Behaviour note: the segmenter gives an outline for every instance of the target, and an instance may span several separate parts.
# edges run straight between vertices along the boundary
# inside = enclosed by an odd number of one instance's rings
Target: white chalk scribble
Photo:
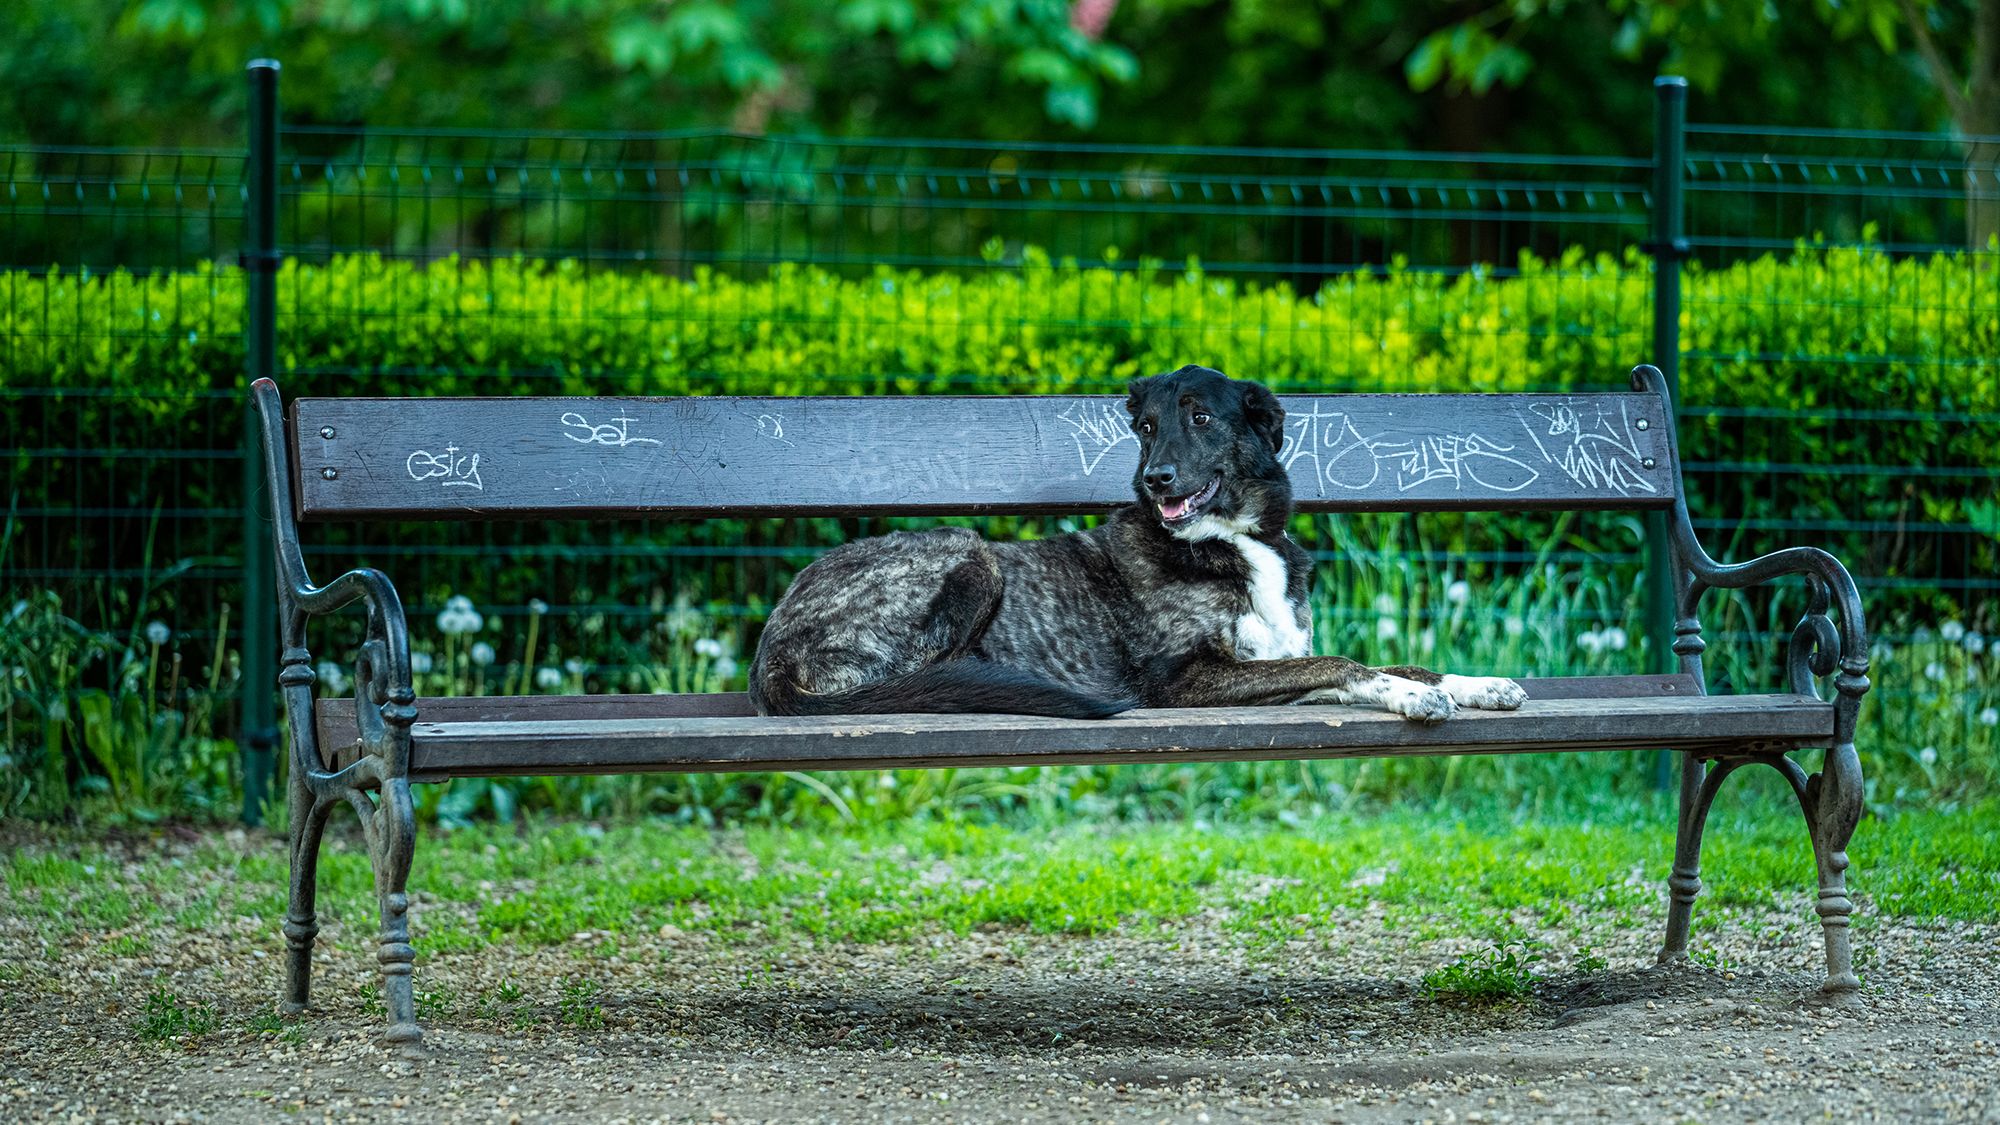
[[[560,421],[563,427],[581,433],[564,433],[565,437],[582,444],[597,444],[620,448],[633,444],[662,444],[656,439],[630,436],[629,425],[637,419],[621,415],[602,425],[592,425],[580,414],[571,412],[562,414]]]
[[[1113,448],[1127,441],[1136,443],[1137,439],[1130,426],[1130,421],[1120,408],[1108,403],[1087,401],[1064,406],[1056,415],[1068,428],[1078,454],[1083,475],[1089,476]]]
[[[422,450],[412,452],[406,460],[406,470],[412,479],[418,482],[441,478],[443,487],[468,487],[483,491],[483,482],[479,473],[480,455],[476,453],[462,453],[455,444],[448,444],[440,454]]]

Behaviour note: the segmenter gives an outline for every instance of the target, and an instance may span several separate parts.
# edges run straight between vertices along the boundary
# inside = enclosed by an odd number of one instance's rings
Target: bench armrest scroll
[[[1699,637],[1699,603],[1708,589],[1741,589],[1768,584],[1781,577],[1803,574],[1811,587],[1807,609],[1794,629],[1787,646],[1787,677],[1793,693],[1818,696],[1814,677],[1833,675],[1837,701],[1837,724],[1841,741],[1850,741],[1860,698],[1869,690],[1869,654],[1864,612],[1858,588],[1848,570],[1831,553],[1812,547],[1785,548],[1739,563],[1721,563],[1708,554],[1695,536],[1683,489],[1677,489],[1670,519],[1670,533],[1683,575],[1679,588],[1676,653],[1685,656],[1698,656],[1703,647]],[[1634,389],[1668,396],[1663,375],[1655,368],[1643,365],[1633,371]],[[1675,426],[1676,464],[1679,455]]]
[[[315,585],[307,571],[296,525],[290,452],[280,394],[271,379],[257,379],[251,388],[259,419],[271,508],[282,648],[280,682],[285,691],[294,747],[300,751],[293,765],[319,775],[321,770],[312,705],[314,674],[304,632],[308,618],[329,614],[360,601],[367,610],[366,634],[357,656],[355,677],[362,760],[337,775],[318,778],[328,783],[369,784],[408,775],[409,729],[416,716],[406,614],[389,576],[371,567],[349,570],[324,585]]]

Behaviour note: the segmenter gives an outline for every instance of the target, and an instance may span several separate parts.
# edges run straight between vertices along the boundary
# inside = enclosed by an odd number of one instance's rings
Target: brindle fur
[[[1260,385],[1193,366],[1131,383],[1127,404],[1140,447],[1134,499],[1092,530],[1029,542],[988,542],[966,529],[902,532],[837,547],[802,571],[770,616],[750,672],[750,697],[763,714],[999,711],[1097,718],[1132,707],[1259,705],[1313,702],[1370,702],[1424,721],[1441,721],[1460,704],[1512,709],[1525,697],[1512,681],[1445,676],[1414,666],[1374,669],[1344,657],[1310,657],[1310,557],[1284,533],[1293,509],[1289,478],[1276,456],[1283,443],[1284,413],[1275,395]],[[1200,492],[1209,481],[1219,482],[1212,498],[1186,519],[1167,521],[1160,503]],[[1266,597],[1257,598],[1260,563]]]

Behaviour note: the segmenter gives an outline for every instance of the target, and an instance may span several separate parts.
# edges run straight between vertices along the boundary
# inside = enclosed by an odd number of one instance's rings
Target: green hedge
[[[878,270],[858,277],[797,265],[744,279],[704,270],[687,279],[568,262],[442,260],[421,264],[364,256],[285,264],[278,278],[281,376],[287,393],[744,393],[1043,392],[1113,389],[1131,376],[1198,361],[1287,390],[1514,390],[1616,385],[1650,350],[1650,262],[1641,256],[1524,258],[1511,270],[1445,275],[1398,268],[1337,278],[1306,298],[1284,285],[1253,286],[1186,267],[1057,264],[1031,250],[1020,261],[960,274]],[[1900,259],[1870,248],[1798,247],[1792,254],[1685,273],[1683,400],[1697,407],[1682,440],[1688,460],[1823,465],[1829,473],[1723,476],[1697,489],[1698,516],[1995,524],[1993,478],[1839,474],[1846,465],[2000,467],[2000,283],[1993,266],[1959,254]],[[240,387],[243,274],[228,266],[149,276],[0,273],[0,394],[25,388],[115,389],[139,397],[15,396],[16,434],[114,434],[116,443],[228,449],[236,443],[237,415],[193,393]],[[1868,574],[1990,574],[2000,569],[1993,538],[1855,535],[1836,542]],[[17,456],[13,501],[25,507],[74,499],[77,481]],[[122,501],[146,506],[160,499],[126,474]],[[1795,419],[1803,407],[1862,413],[1829,422]],[[1750,416],[1705,416],[1704,406],[1748,408]],[[1881,411],[1945,412],[1960,419],[1909,418]],[[235,480],[224,473],[211,491],[220,504]],[[184,474],[184,491],[208,487]]]

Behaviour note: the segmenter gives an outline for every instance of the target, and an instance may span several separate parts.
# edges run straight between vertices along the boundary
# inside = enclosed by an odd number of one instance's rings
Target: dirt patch
[[[0,917],[0,963],[26,969],[0,988],[0,1119],[634,1121],[1527,1121],[1578,1116],[1617,1120],[1998,1120],[2000,1108],[2000,926],[1881,921],[1864,904],[1860,967],[1870,986],[1858,1004],[1827,1008],[1811,1001],[1818,930],[1803,902],[1797,912],[1704,909],[1697,943],[1733,969],[1650,966],[1657,930],[1598,923],[1544,935],[1554,950],[1588,942],[1607,964],[1582,971],[1556,961],[1527,1002],[1469,1006],[1428,997],[1420,976],[1480,942],[1415,938],[1363,910],[1331,940],[1300,941],[1252,954],[1223,918],[1201,915],[1163,934],[1074,938],[996,930],[883,945],[730,944],[673,930],[541,949],[507,945],[471,952],[426,951],[418,915],[419,975],[432,1057],[410,1063],[377,1049],[368,933],[331,925],[321,940],[316,1011],[288,1026],[269,1018],[279,976],[276,918],[224,918],[165,949],[123,956],[117,932],[86,932],[53,960],[27,919]],[[148,998],[164,988],[185,1001],[201,1030],[177,1037],[142,1036]]]

